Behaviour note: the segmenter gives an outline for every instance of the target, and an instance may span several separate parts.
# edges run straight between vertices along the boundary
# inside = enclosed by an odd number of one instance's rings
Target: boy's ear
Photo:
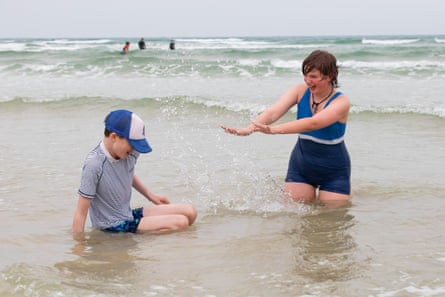
[[[109,135],[109,136],[111,140],[115,140],[118,136],[115,132],[111,132]]]

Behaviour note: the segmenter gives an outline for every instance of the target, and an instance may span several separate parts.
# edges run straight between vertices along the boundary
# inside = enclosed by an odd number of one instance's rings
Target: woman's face
[[[331,80],[328,76],[322,75],[320,71],[316,69],[313,69],[305,74],[304,76],[304,80],[306,84],[310,89],[312,93],[317,93],[317,91],[319,91],[323,92],[326,88],[327,86],[331,85]]]

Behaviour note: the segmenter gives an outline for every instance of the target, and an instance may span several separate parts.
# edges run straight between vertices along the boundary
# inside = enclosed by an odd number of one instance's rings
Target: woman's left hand
[[[270,125],[263,124],[256,122],[252,122],[253,125],[255,125],[255,130],[256,132],[260,132],[266,134],[274,134]]]

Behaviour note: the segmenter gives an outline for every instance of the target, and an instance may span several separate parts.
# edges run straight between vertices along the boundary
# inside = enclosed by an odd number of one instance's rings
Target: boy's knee
[[[176,227],[179,229],[184,229],[188,228],[189,224],[189,219],[185,216],[180,216],[177,221],[176,223]]]
[[[187,207],[185,213],[186,218],[187,216],[188,221],[188,225],[192,225],[196,219],[197,215],[197,212],[194,206],[192,205],[187,205]]]

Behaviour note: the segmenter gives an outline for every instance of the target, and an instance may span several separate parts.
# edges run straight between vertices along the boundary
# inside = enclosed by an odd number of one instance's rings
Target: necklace
[[[311,107],[314,113],[316,113],[318,109],[318,106],[325,101],[332,95],[334,89],[332,86],[331,89],[328,95],[324,98],[318,102],[316,102],[314,96],[312,92],[311,95],[312,99],[312,103]]]

